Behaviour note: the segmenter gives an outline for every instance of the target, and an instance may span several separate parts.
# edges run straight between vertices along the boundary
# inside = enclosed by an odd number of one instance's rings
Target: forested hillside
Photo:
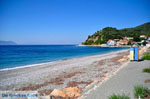
[[[140,41],[139,40],[140,35],[146,35],[148,38],[150,35],[150,24],[149,22],[144,24],[143,24],[139,26],[132,28],[127,28],[118,30],[118,29],[111,27],[106,27],[101,30],[100,30],[96,32],[92,35],[89,35],[87,39],[84,43],[81,44],[85,45],[100,44],[106,43],[109,39],[121,39],[126,36],[129,37],[133,37],[134,39],[132,40],[136,41]]]

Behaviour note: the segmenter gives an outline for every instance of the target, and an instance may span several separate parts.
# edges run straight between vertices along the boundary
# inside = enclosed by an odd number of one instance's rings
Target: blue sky
[[[0,40],[13,41],[17,42],[19,44],[79,44],[84,41],[85,41],[88,36],[101,29],[107,26],[115,27],[119,29],[123,28],[132,27],[142,24],[146,22],[150,22],[150,0],[0,0]]]

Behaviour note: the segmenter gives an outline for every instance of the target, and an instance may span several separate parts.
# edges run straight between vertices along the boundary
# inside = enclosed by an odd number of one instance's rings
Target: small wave
[[[45,63],[33,64],[29,65],[25,65],[17,67],[8,68],[0,69],[0,71],[6,71],[11,70],[24,68],[37,66],[44,65],[46,65],[50,63],[54,63],[52,62],[47,62]]]
[[[102,54],[104,54],[107,52],[104,53],[98,53],[90,55],[86,55],[73,57],[61,59],[60,60],[55,60],[47,62],[35,64],[28,65],[24,65],[15,67],[9,68],[0,69],[0,71],[5,71],[12,70],[25,68],[32,67],[36,66],[45,65],[56,62],[57,61],[57,62],[60,61],[66,61],[66,60],[78,58],[90,56]],[[115,52],[116,51],[114,51],[111,51],[109,52],[106,53]],[[125,49],[122,49],[119,51],[123,50],[127,50]],[[115,50],[117,51],[119,50]]]

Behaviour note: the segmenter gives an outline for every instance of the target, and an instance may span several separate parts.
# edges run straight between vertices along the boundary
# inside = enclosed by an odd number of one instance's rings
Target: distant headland
[[[0,41],[0,45],[17,45],[17,43],[13,41]]]

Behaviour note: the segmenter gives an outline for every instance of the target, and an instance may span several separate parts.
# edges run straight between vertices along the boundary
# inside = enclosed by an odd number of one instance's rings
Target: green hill
[[[92,35],[89,35],[87,39],[84,43],[81,44],[85,45],[102,44],[106,43],[109,39],[121,39],[126,36],[129,37],[133,37],[134,39],[134,41],[138,41],[140,40],[139,37],[141,35],[145,35],[149,37],[150,35],[150,24],[149,22],[144,24],[143,24],[139,26],[132,28],[128,28],[117,30],[116,28],[110,27],[106,27],[101,30],[100,30],[96,32]]]

